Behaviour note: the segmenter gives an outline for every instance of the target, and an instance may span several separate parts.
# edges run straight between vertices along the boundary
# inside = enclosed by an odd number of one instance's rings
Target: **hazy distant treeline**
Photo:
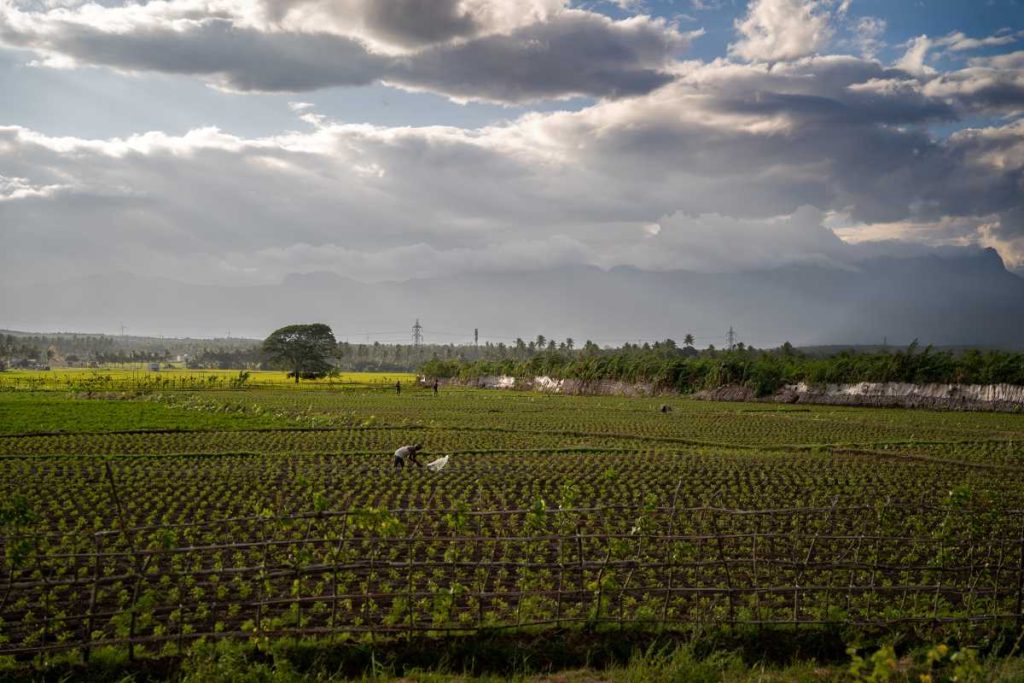
[[[729,385],[749,386],[759,395],[767,395],[786,384],[802,382],[817,383],[893,382],[993,384],[1000,383],[1024,385],[1024,353],[1000,351],[939,351],[914,344],[900,350],[863,353],[847,351],[823,357],[801,353],[788,344],[773,350],[747,349],[694,351],[691,347],[677,348],[670,340],[666,343],[638,346],[629,345],[615,350],[589,349],[578,352],[547,350],[524,360],[509,359],[469,361],[432,359],[421,366],[420,371],[428,377],[469,379],[491,375],[526,377],[544,376],[588,380],[610,379],[631,382],[648,382],[689,392]]]
[[[259,361],[254,354],[258,353],[258,342],[247,339],[220,339],[208,340],[63,333],[51,334],[7,333],[0,333],[0,360],[9,362],[22,360],[57,365],[76,365],[80,364],[172,361],[181,358],[197,359],[208,355],[213,359],[225,354],[240,367]]]
[[[260,340],[228,338],[214,339],[180,339],[105,335],[0,333],[0,362],[30,361],[39,365],[78,365],[139,362],[166,362],[181,361],[193,369],[267,369],[271,367]],[[511,344],[498,343],[466,344],[386,344],[378,342],[362,343],[340,342],[331,362],[339,371],[412,371],[429,359],[459,359],[465,362],[475,362],[479,360],[524,360],[543,350],[565,350],[573,345],[571,339],[554,342],[539,334],[537,339],[529,341],[518,340]]]
[[[516,339],[513,343],[429,344],[339,343],[332,364],[340,371],[418,371],[430,377],[468,379],[485,375],[544,376],[590,380],[604,379],[653,383],[687,392],[735,384],[749,386],[763,396],[790,382],[843,383],[866,381],[890,381],[1024,385],[1024,353],[1003,351],[938,350],[913,344],[906,349],[832,352],[803,352],[788,344],[773,350],[752,349],[740,344],[734,350],[694,349],[690,336],[680,345],[671,340],[603,349],[588,340],[579,346],[570,338],[556,340],[540,335],[530,340]],[[37,335],[0,333],[0,360],[24,359],[56,364],[112,363],[138,361],[171,361],[183,357],[191,368],[238,369],[269,369],[260,341],[248,339],[172,339],[73,334]]]

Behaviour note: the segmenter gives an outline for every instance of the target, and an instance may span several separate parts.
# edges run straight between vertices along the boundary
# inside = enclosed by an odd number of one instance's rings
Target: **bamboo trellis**
[[[122,516],[118,527],[92,533],[47,531],[3,536],[4,561],[0,568],[0,655],[26,656],[43,652],[79,649],[87,659],[96,646],[124,645],[134,657],[138,648],[183,648],[196,639],[302,636],[327,638],[404,636],[581,624],[683,628],[722,625],[841,625],[870,628],[971,629],[1021,621],[1024,596],[1024,512],[893,505],[840,505],[837,498],[828,506],[740,511],[708,505],[684,507],[603,506],[501,510],[429,509],[320,511],[286,516],[251,516],[186,524],[129,526]]]

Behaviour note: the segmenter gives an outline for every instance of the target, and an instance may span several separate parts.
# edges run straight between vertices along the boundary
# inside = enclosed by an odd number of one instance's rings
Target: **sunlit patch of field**
[[[163,389],[241,388],[253,386],[291,388],[386,388],[398,381],[407,384],[414,382],[417,375],[410,373],[343,372],[323,379],[303,380],[297,384],[285,371],[197,369],[191,369],[179,366],[150,370],[147,364],[138,363],[97,368],[56,368],[49,370],[8,370],[0,373],[0,390],[31,390],[116,391]]]

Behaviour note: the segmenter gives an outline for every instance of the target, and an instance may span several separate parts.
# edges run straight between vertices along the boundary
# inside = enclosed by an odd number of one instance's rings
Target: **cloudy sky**
[[[274,283],[289,273],[330,271],[365,281],[400,280],[469,271],[550,268],[573,264],[724,271],[809,262],[851,267],[868,254],[912,254],[931,249],[994,247],[1009,267],[1024,273],[1024,8],[1022,0],[520,0],[156,0],[148,1],[0,0],[0,287],[116,271],[216,284]]]

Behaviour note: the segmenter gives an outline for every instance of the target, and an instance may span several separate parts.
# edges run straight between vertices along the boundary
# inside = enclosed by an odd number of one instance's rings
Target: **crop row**
[[[441,510],[427,525],[419,512],[359,508],[286,518],[264,515],[185,528],[161,527],[79,535],[79,547],[25,547],[1,579],[0,617],[6,626],[0,652],[80,646],[91,642],[138,641],[180,643],[198,634],[255,636],[282,630],[338,634],[458,630],[539,623],[640,622],[671,624],[776,623],[900,624],[904,627],[973,629],[1014,618],[1021,596],[1021,540],[1000,533],[1004,522],[1020,528],[1022,514],[948,503],[938,506],[853,505],[835,498],[828,507],[740,512],[704,507],[533,507],[516,511],[482,511],[463,505]]]
[[[689,401],[676,398],[636,399],[525,394],[507,391],[444,391],[436,398],[424,393],[396,395],[378,392],[209,391],[175,395],[161,399],[190,405],[198,409],[216,410],[224,406],[276,415],[290,415],[329,426],[375,424],[410,426],[622,435],[639,438],[691,440],[741,445],[830,444],[945,441],[998,438],[1024,441],[1024,422],[1019,415],[993,414],[964,414],[828,407],[769,407]],[[667,404],[673,411],[664,415],[658,409]]]
[[[314,498],[329,508],[372,507],[400,508],[446,506],[461,501],[480,509],[526,508],[536,500],[557,501],[569,487],[577,500],[588,504],[637,505],[651,498],[661,503],[699,504],[710,499],[735,507],[801,506],[840,496],[861,502],[880,500],[936,504],[958,491],[971,500],[999,506],[1024,506],[1024,493],[1018,480],[999,470],[862,454],[797,452],[762,453],[721,449],[609,448],[455,453],[445,471],[439,474],[413,468],[396,473],[387,454],[244,454],[113,458],[109,463],[124,500],[124,514],[129,524],[171,524],[244,516],[265,508],[282,515],[312,508]],[[103,530],[117,523],[103,457],[5,457],[0,473],[0,498],[21,498],[40,515],[39,524],[53,530]]]
[[[555,433],[411,428],[356,428],[308,430],[264,430],[250,431],[234,430],[210,432],[191,431],[138,432],[83,434],[57,434],[11,437],[0,437],[0,455],[134,455],[250,453],[389,453],[402,444],[420,442],[429,446],[426,454],[462,451],[529,450],[581,447],[607,448],[637,447],[637,439]]]
[[[949,462],[958,462],[1019,469],[1024,470],[1024,440],[999,440],[991,440],[908,444],[900,446],[898,451],[907,455],[924,457]]]

